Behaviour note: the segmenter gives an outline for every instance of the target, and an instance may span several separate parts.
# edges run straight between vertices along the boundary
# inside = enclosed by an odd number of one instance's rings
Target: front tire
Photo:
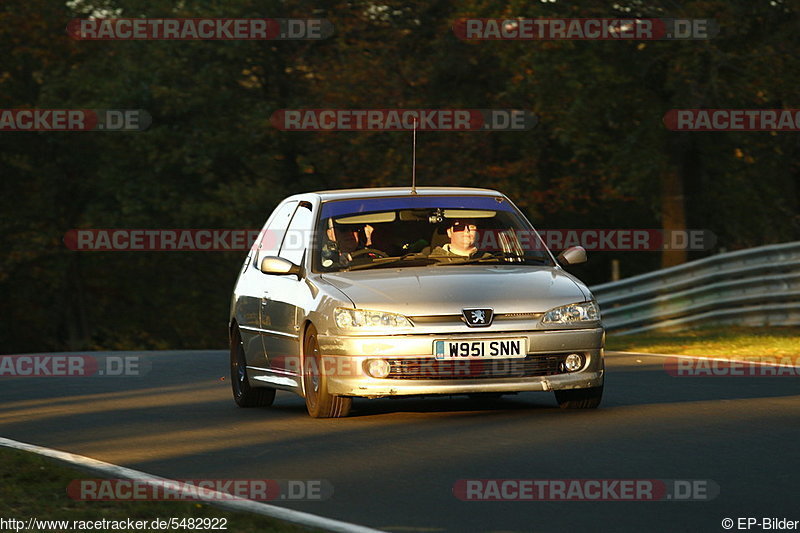
[[[276,392],[275,389],[266,387],[251,387],[249,383],[246,367],[246,362],[243,345],[240,334],[237,329],[231,336],[230,347],[231,383],[234,400],[237,405],[244,408],[255,407],[266,407],[273,404]]]
[[[317,338],[317,332],[315,326],[309,325],[304,338],[303,351],[303,377],[305,401],[309,415],[315,418],[340,418],[348,415],[352,405],[352,398],[334,395],[328,392],[327,372],[323,366]]]
[[[554,390],[555,396],[560,408],[565,409],[590,409],[597,408],[601,402],[603,391],[603,386],[579,389]]]

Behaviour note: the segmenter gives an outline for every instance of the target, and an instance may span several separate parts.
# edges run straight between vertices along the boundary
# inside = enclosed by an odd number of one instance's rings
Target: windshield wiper
[[[441,256],[440,259],[447,259],[438,263],[439,265],[458,264],[472,264],[505,260],[510,259],[513,261],[504,261],[504,263],[513,264],[528,264],[532,261],[538,264],[547,264],[547,261],[541,259],[533,258],[509,252],[500,252],[488,253],[479,256],[468,258],[457,258]]]
[[[397,263],[405,261],[414,262],[418,261],[424,264],[431,264],[437,262],[435,258],[430,258],[417,252],[412,252],[400,256],[377,258],[368,263],[360,264],[351,266],[347,269],[351,271],[374,268],[381,268],[397,264]]]

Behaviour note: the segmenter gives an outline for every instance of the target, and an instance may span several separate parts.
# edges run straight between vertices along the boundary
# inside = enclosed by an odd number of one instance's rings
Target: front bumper
[[[496,392],[542,391],[602,386],[604,379],[603,348],[605,331],[601,328],[513,332],[493,332],[485,330],[476,333],[444,335],[349,336],[319,335],[318,339],[329,391],[335,395],[369,397],[416,395],[457,394]],[[527,372],[509,372],[516,375],[489,375],[474,377],[467,373],[453,377],[452,366],[447,379],[437,375],[440,363],[433,357],[433,344],[435,340],[458,340],[518,338],[527,337],[527,361],[536,366],[538,360],[551,359],[571,353],[581,353],[586,361],[581,371],[571,372],[547,370],[534,375],[520,375]],[[378,379],[371,376],[365,371],[365,362],[371,359],[383,359],[396,363],[411,362],[429,369],[430,380],[424,375],[409,379],[398,377]],[[468,360],[455,362],[483,365],[483,361]],[[508,368],[513,364],[504,359],[495,362]]]

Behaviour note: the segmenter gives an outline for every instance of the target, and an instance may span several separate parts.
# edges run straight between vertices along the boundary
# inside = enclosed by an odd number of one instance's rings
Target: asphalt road
[[[283,502],[279,505],[396,532],[625,531],[723,531],[722,518],[773,517],[800,520],[797,474],[800,470],[800,377],[675,378],[664,370],[662,357],[608,355],[606,393],[600,409],[586,412],[559,411],[550,393],[526,393],[485,404],[462,398],[356,400],[350,418],[318,421],[307,416],[302,399],[280,392],[272,408],[240,409],[231,401],[226,351],[179,351],[173,352],[117,352],[93,356],[138,356],[147,374],[137,377],[0,378],[0,436],[80,454],[170,478],[279,479],[328,480],[335,490],[328,501]],[[457,500],[452,491],[458,479],[660,479],[705,480],[720,490],[715,499],[695,501],[551,501],[473,502]]]

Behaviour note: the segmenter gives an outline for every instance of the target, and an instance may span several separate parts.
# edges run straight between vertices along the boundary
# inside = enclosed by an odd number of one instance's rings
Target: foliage
[[[525,108],[540,116],[538,128],[526,133],[420,133],[417,174],[421,184],[483,186],[506,191],[540,228],[660,228],[663,222],[663,181],[670,178],[682,187],[686,226],[713,230],[722,248],[733,249],[800,238],[797,133],[672,133],[660,123],[665,111],[677,107],[797,108],[799,86],[798,8],[792,3],[743,0],[619,1],[610,9],[607,3],[452,1],[333,1],[323,9],[305,0],[174,2],[163,0],[5,0],[0,7],[0,108],[145,108],[153,117],[153,127],[144,133],[0,133],[0,245],[0,335],[2,352],[108,348],[222,347],[230,293],[243,252],[72,252],[61,243],[65,231],[74,228],[259,228],[278,200],[297,191],[358,186],[408,185],[411,177],[410,135],[403,133],[305,133],[277,131],[268,122],[274,110],[290,108]],[[464,42],[450,28],[457,17],[635,16],[716,17],[723,31],[712,41],[662,42]],[[336,34],[323,41],[95,42],[69,40],[64,30],[68,20],[96,12],[130,17],[323,17],[332,20]],[[612,258],[622,259],[624,276],[659,267],[657,252],[597,252],[580,274],[589,282],[607,281]]]

